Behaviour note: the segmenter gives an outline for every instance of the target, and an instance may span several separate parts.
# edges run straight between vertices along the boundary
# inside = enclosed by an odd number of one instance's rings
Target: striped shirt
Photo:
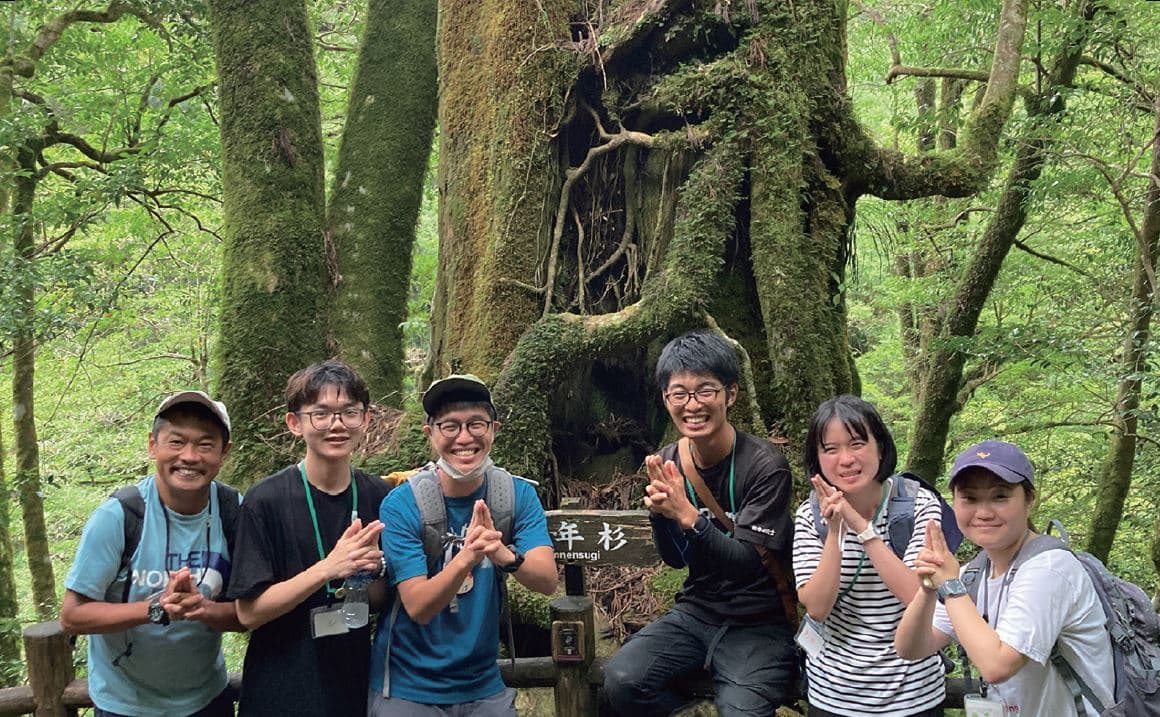
[[[849,716],[906,717],[938,705],[944,700],[945,682],[940,659],[937,654],[912,663],[899,658],[893,646],[894,633],[906,607],[890,592],[868,556],[855,580],[864,550],[852,532],[847,531],[843,542],[839,586],[839,597],[824,624],[824,648],[820,654],[807,660],[808,698],[810,704],[827,711]],[[812,577],[820,561],[823,547],[814,523],[812,506],[807,498],[796,513],[793,553],[793,567],[798,588]],[[940,522],[940,505],[933,494],[922,488],[916,497],[914,530],[904,556],[904,564],[913,569],[916,556],[923,545],[927,521]],[[881,536],[887,535],[887,512],[885,508],[874,525]]]

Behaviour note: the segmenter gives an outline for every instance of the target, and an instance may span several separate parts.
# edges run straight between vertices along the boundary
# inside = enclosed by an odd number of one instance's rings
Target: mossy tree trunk
[[[1157,292],[1156,277],[1157,255],[1160,251],[1160,94],[1154,98],[1155,122],[1152,140],[1152,158],[1142,218],[1137,232],[1133,289],[1129,302],[1129,320],[1120,353],[1120,369],[1122,373],[1117,389],[1113,429],[1109,438],[1108,452],[1100,472],[1097,485],[1097,497],[1091,532],[1086,550],[1106,562],[1120,522],[1131,481],[1137,445],[1138,412],[1140,404],[1142,383],[1141,376],[1145,373],[1151,332],[1150,327]]]
[[[932,478],[942,473],[951,418],[961,410],[970,393],[967,361],[977,322],[1008,253],[1026,222],[1031,194],[1040,175],[1052,140],[1053,124],[1064,112],[1063,90],[1071,85],[1093,28],[1095,2],[1084,2],[1077,5],[1074,24],[1049,68],[1040,92],[1028,100],[1027,109],[1031,119],[1021,140],[998,202],[946,306],[939,312],[938,321],[925,344],[918,391],[919,398],[913,421],[906,464],[907,469]]]
[[[404,363],[401,323],[407,315],[411,267],[411,252],[437,112],[435,50],[436,4],[427,0],[396,2],[371,0],[351,91],[327,218],[328,256],[334,256],[337,272],[332,278],[335,295],[329,311],[333,343],[330,353],[341,355],[361,372],[377,401],[401,407]]]
[[[370,2],[339,153],[333,196],[327,211],[323,188],[324,159],[313,38],[304,2],[212,0],[211,7],[222,117],[224,217],[223,300],[219,355],[219,392],[234,418],[234,456],[226,467],[226,480],[246,486],[287,461],[287,445],[281,441],[284,385],[291,372],[336,353],[365,373],[375,398],[398,404],[402,382],[402,337],[397,325],[406,320],[411,248],[431,139],[435,100],[433,6],[415,0],[393,5],[381,0]]]
[[[642,452],[655,448],[667,426],[649,375],[659,345],[677,332],[714,322],[744,345],[753,363],[758,410],[772,432],[799,449],[806,421],[819,400],[858,387],[847,343],[843,279],[856,200],[867,193],[890,199],[969,195],[984,186],[995,164],[996,145],[1012,104],[1027,6],[1018,0],[1004,3],[989,88],[954,150],[915,158],[879,147],[865,135],[853,115],[845,87],[845,2],[756,2],[731,17],[727,7],[678,2],[612,3],[599,10],[568,0],[532,4],[442,3],[440,11],[441,241],[430,375],[466,369],[496,380],[495,395],[508,420],[496,448],[507,467],[530,476],[592,473],[602,452],[619,454],[621,469],[634,470]]]
[[[210,2],[219,85],[223,163],[223,296],[218,362],[221,369],[218,394],[232,412],[234,451],[222,477],[244,487],[274,470],[288,458],[274,440],[283,428],[281,417],[285,381],[292,372],[325,356],[327,271],[323,241],[324,203],[320,108],[312,39],[304,2],[214,0]]]
[[[21,640],[19,614],[19,605],[15,581],[15,558],[11,538],[11,523],[10,500],[0,501],[0,688],[19,685],[21,658]],[[0,413],[0,495],[8,496],[10,489],[4,466],[6,456],[2,429],[4,416]]]
[[[25,144],[16,149],[16,159],[18,168],[12,200],[12,215],[14,232],[12,276],[17,283],[14,294],[16,304],[14,308],[15,334],[13,338],[12,379],[12,406],[15,431],[14,441],[15,467],[14,483],[20,500],[24,525],[25,549],[32,580],[32,593],[37,615],[42,619],[51,619],[56,609],[55,581],[46,529],[40,480],[39,451],[35,418],[35,281],[34,274],[35,240],[33,212],[37,182],[36,147]]]

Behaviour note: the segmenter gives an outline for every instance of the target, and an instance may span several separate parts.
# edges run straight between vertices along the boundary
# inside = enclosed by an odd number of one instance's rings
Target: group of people
[[[103,503],[88,521],[67,583],[60,619],[67,632],[89,634],[89,686],[98,717],[165,715],[211,717],[234,714],[220,644],[222,631],[250,632],[238,709],[240,715],[513,716],[515,693],[501,681],[496,662],[506,577],[545,595],[557,589],[557,570],[544,513],[532,484],[491,463],[490,450],[500,422],[487,385],[472,375],[435,380],[424,394],[425,427],[435,460],[396,487],[352,467],[351,458],[369,423],[368,387],[350,367],[334,359],[303,369],[287,381],[285,425],[306,444],[305,459],[256,483],[243,498],[214,480],[231,445],[227,408],[200,391],[174,394],[160,404],[147,442],[156,473]],[[645,503],[660,558],[689,572],[672,609],[630,638],[605,666],[604,694],[619,715],[667,715],[689,701],[681,679],[700,669],[710,674],[721,715],[769,715],[798,692],[799,656],[804,654],[809,715],[941,715],[945,679],[938,650],[956,639],[983,680],[979,699],[1007,717],[1085,717],[1048,658],[1057,646],[1100,700],[1111,703],[1112,658],[1101,609],[1085,571],[1068,551],[1045,551],[1015,565],[1021,548],[1035,535],[1028,518],[1036,497],[1032,465],[1016,445],[987,440],[958,456],[949,477],[956,526],[986,553],[988,572],[973,593],[960,581],[960,567],[944,536],[944,502],[931,488],[897,473],[893,437],[873,406],[852,395],[837,396],[816,409],[805,443],[805,466],[814,490],[791,519],[792,480],[788,462],[773,443],[733,428],[727,413],[738,397],[739,363],[733,347],[713,332],[692,332],[670,341],[657,360],[656,381],[678,439],[646,459]],[[363,590],[378,621],[372,642],[369,622],[348,619],[347,593]]]

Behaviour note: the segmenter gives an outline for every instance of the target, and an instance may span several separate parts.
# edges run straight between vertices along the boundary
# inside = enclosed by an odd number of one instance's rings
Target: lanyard
[[[170,530],[171,526],[169,512],[162,499],[159,490],[157,490],[157,498],[164,520],[166,529],[165,552],[164,564],[167,572],[169,568],[170,542]],[[213,490],[211,482],[211,493],[207,502],[206,531],[205,551],[207,563],[210,546],[212,514]],[[200,588],[205,575],[208,570],[208,563],[202,569],[195,587]],[[180,569],[180,559],[177,565]]]
[[[730,509],[735,521],[737,513],[734,488],[736,447],[737,435],[735,429],[733,437],[733,442],[730,455],[730,463],[728,484],[728,488],[730,503]],[[685,482],[686,491],[691,502],[694,507],[700,508],[698,501],[691,483],[686,477]],[[699,470],[694,462],[693,470]]]
[[[319,558],[321,560],[327,558],[320,532],[317,515],[306,473],[305,462],[301,461],[298,465],[300,476],[302,481],[313,526]],[[353,522],[357,517],[358,494],[357,483],[352,469],[350,483],[352,498],[351,521]],[[337,590],[328,582],[325,586],[327,594],[333,595]]]
[[[839,601],[848,594],[852,590],[863,570],[867,557],[864,546],[851,582],[840,592],[835,602]],[[886,504],[889,493],[889,485],[883,482],[882,489],[882,496],[870,524],[874,525],[877,521],[883,509]]]
[[[980,572],[982,599],[982,611],[981,616],[988,625],[997,631],[1000,617],[1000,607],[1010,585],[1014,578],[1016,561],[1027,541],[1030,530],[1026,530],[1023,535],[1018,549],[1012,558],[999,589],[995,606],[995,623],[991,626],[990,617],[989,588],[991,564],[989,558],[984,560]],[[963,661],[963,672],[966,677],[969,688],[970,678],[970,669],[965,651],[960,648]],[[979,675],[980,695],[986,699],[990,685]]]

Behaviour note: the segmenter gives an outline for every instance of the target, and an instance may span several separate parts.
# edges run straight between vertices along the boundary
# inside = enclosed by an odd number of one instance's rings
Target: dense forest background
[[[225,397],[239,427],[229,480],[246,486],[294,450],[281,430],[276,394],[291,369],[336,353],[367,373],[382,409],[367,462],[380,469],[411,467],[423,455],[414,433],[418,389],[452,368],[484,374],[511,410],[504,462],[544,481],[549,505],[577,481],[602,482],[631,471],[664,439],[665,419],[648,375],[658,346],[680,330],[713,324],[740,342],[752,364],[738,420],[797,451],[811,406],[835,390],[857,390],[883,410],[910,468],[940,479],[950,455],[971,442],[997,436],[1023,445],[1040,473],[1039,521],[1059,517],[1077,545],[1107,557],[1112,568],[1156,594],[1160,544],[1157,358],[1152,334],[1160,212],[1160,4],[1126,1],[797,2],[640,0],[478,4],[419,2],[13,2],[0,5],[0,379],[6,387],[0,413],[0,654],[7,681],[20,680],[19,625],[51,615],[86,516],[111,489],[149,471],[144,442],[153,408],[166,392],[195,386]]]

